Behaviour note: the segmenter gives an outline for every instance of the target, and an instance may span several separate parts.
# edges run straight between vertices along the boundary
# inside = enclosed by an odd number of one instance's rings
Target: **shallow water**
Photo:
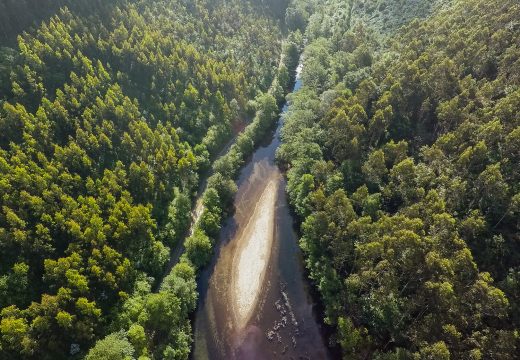
[[[282,124],[281,119],[270,144],[256,150],[249,163],[242,169],[238,182],[238,191],[235,198],[235,215],[223,225],[218,247],[211,265],[202,273],[199,283],[200,297],[195,319],[195,332],[193,358],[198,359],[274,359],[278,358],[311,359],[329,359],[319,323],[315,320],[314,306],[304,274],[304,267],[285,193],[285,181],[274,161],[276,150],[280,144],[279,135]],[[296,91],[301,85],[299,79],[294,86]]]

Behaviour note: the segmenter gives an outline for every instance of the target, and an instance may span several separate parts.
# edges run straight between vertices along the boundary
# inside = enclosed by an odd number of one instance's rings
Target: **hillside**
[[[434,13],[440,11],[443,5],[449,4],[451,0],[436,0],[432,1],[416,0],[401,0],[397,1],[377,0],[367,0],[363,1],[357,0],[353,0],[352,3],[351,15],[352,19],[351,24],[354,27],[361,23],[376,31],[382,36],[387,36],[392,34],[402,26],[407,24],[415,19],[425,18]]]
[[[43,12],[26,21],[32,13],[19,14],[23,7],[34,8],[34,2],[7,2],[2,16],[14,15],[8,32],[18,32],[24,23],[43,23],[36,29],[19,35],[17,49],[3,48],[0,66],[0,174],[0,302],[1,314],[0,359],[82,359],[95,342],[109,334],[87,358],[94,359],[127,355],[146,356],[157,359],[186,359],[192,343],[189,316],[196,304],[195,267],[188,261],[176,266],[159,292],[152,292],[163,276],[171,248],[179,246],[189,226],[191,203],[202,176],[223,146],[260,106],[254,99],[269,88],[277,74],[282,48],[279,14],[264,2],[204,0],[192,1],[121,1],[97,3],[77,1],[71,8],[55,6],[66,2],[45,2]]]
[[[337,344],[346,359],[510,359],[518,352],[519,298],[518,289],[519,253],[518,249],[520,189],[518,144],[520,97],[519,6],[517,2],[470,0],[438,3],[429,14],[419,0],[412,6],[402,6],[403,1],[354,2],[352,10],[342,2],[329,1],[326,6],[313,6],[306,31],[308,42],[304,54],[303,89],[292,96],[282,136],[283,144],[278,153],[279,160],[288,170],[288,190],[292,205],[301,222],[301,243],[309,273],[325,305],[325,321],[334,328],[333,344]],[[405,26],[394,32],[399,23]]]

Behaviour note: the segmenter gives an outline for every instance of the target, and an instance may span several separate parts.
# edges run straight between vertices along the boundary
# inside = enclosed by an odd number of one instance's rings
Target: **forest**
[[[201,304],[202,275],[218,259],[225,222],[233,218],[238,179],[258,148],[274,135],[275,124],[282,126],[276,161],[286,180],[285,188],[305,268],[303,275],[313,289],[312,297],[330,358],[388,360],[515,359],[520,350],[520,2],[513,0],[6,0],[0,2],[0,359],[80,360],[189,359],[194,346],[194,319]],[[303,86],[290,94],[296,79]],[[192,215],[200,199],[200,216]]]
[[[130,359],[186,359],[192,342],[189,316],[196,304],[196,269],[212,250],[205,247],[208,236],[187,243],[187,256],[163,279],[171,250],[183,241],[189,224],[192,201],[200,180],[219,151],[248,122],[260,128],[277,116],[276,99],[284,92],[278,84],[273,95],[267,93],[278,74],[282,45],[282,31],[279,18],[284,16],[283,2],[201,0],[197,1],[45,1],[2,1],[0,15],[3,36],[0,60],[0,206],[0,359]],[[208,208],[214,211],[203,218],[208,233],[218,225],[217,208],[223,206],[215,191],[208,191]],[[259,129],[242,138],[243,146],[251,145]],[[226,185],[232,180],[216,176],[212,183]],[[288,70],[282,65],[286,83]]]
[[[290,4],[295,26],[305,29],[306,46],[303,55],[302,89],[291,95],[277,160],[287,170],[289,198],[301,226],[301,245],[311,280],[317,288],[324,305],[324,321],[334,330],[330,341],[346,359],[512,359],[519,355],[520,301],[520,221],[520,111],[520,7],[517,1],[460,0],[448,1],[329,1],[324,3],[302,0]]]

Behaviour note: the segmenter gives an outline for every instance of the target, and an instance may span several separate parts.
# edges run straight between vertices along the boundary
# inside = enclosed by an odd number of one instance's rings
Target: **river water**
[[[258,148],[247,165],[242,169],[238,182],[238,190],[234,202],[236,211],[233,217],[226,221],[221,231],[219,244],[212,262],[201,275],[199,282],[200,297],[195,319],[193,358],[198,359],[275,359],[279,358],[296,359],[326,359],[330,357],[324,342],[321,329],[314,313],[314,306],[304,274],[304,267],[285,193],[285,180],[275,164],[275,153],[280,143],[279,135],[282,124],[282,118],[269,144]],[[302,86],[298,77],[293,91]]]

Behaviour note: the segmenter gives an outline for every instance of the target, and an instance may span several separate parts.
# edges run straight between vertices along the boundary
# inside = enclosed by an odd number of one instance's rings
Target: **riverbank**
[[[238,190],[234,200],[235,215],[224,223],[219,237],[216,253],[210,266],[203,270],[198,283],[201,296],[195,318],[195,340],[193,354],[194,359],[268,359],[282,357],[328,359],[329,354],[323,338],[321,326],[315,317],[313,299],[309,294],[296,235],[294,231],[285,193],[285,181],[275,161],[275,154],[280,143],[279,139],[283,118],[280,118],[275,132],[270,135],[271,142],[263,142],[240,172],[237,183]],[[301,85],[297,81],[294,91]]]

